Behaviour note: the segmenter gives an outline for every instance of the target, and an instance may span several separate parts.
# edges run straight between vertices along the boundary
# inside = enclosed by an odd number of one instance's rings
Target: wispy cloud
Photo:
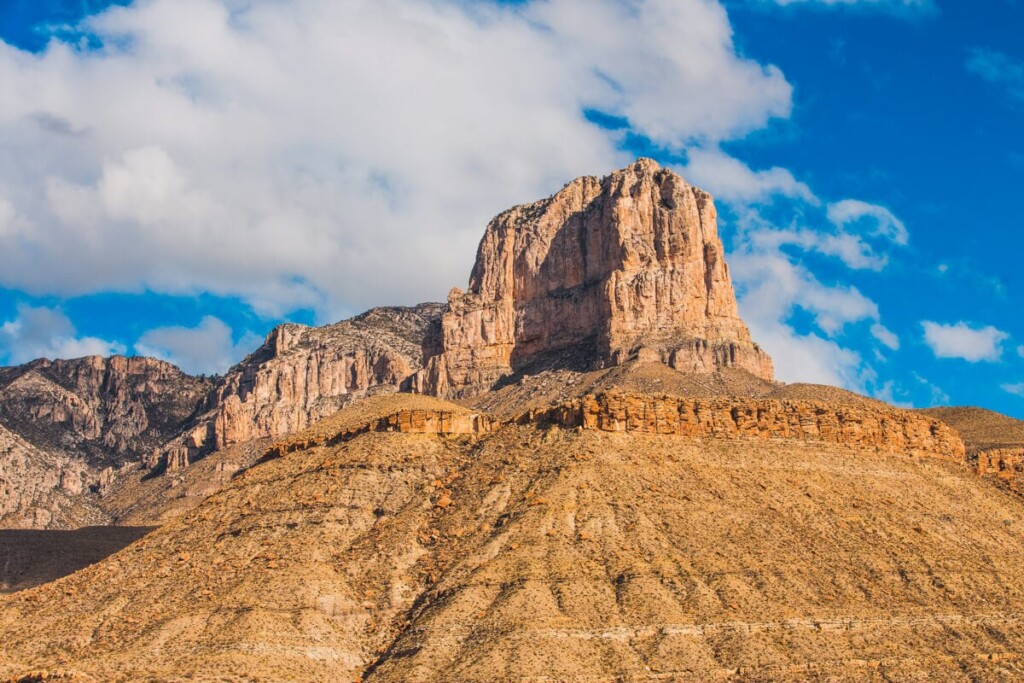
[[[962,359],[970,362],[997,361],[1002,357],[1002,344],[1010,335],[992,326],[974,327],[963,321],[952,324],[942,324],[925,320],[922,324],[925,342],[938,358]]]
[[[897,335],[880,323],[875,323],[870,330],[872,336],[888,348],[893,351],[900,349],[900,341]]]
[[[810,6],[841,7],[882,10],[897,13],[932,13],[938,10],[935,0],[764,0],[782,6]]]
[[[1024,101],[1024,62],[1000,52],[983,48],[975,48],[970,50],[966,65],[967,69],[991,84],[1003,90],[1010,98],[1020,101]]]
[[[1024,383],[1014,383],[1010,384],[1004,384],[1000,387],[1005,391],[1011,394],[1024,398]]]

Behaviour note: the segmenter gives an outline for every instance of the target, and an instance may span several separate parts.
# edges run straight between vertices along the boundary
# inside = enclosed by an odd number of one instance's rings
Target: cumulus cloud
[[[1010,97],[1015,100],[1024,101],[1024,61],[1018,60],[1000,52],[988,49],[976,48],[969,51],[966,67],[969,71],[991,84],[1001,89]]]
[[[62,359],[72,359],[86,356],[120,354],[126,352],[123,345],[94,337],[78,336],[75,327],[67,316],[58,309],[20,305],[17,309],[17,317],[0,325],[0,358],[11,364],[21,364],[37,358]]]
[[[952,324],[942,324],[931,321],[923,321],[924,340],[938,358],[952,358],[965,360],[970,362],[991,361],[998,361],[1002,354],[1002,342],[1009,338],[1008,334],[992,326],[974,327],[962,321]]]
[[[1024,383],[1014,383],[1010,384],[1004,384],[1000,387],[1005,391],[1014,395],[1024,398]]]
[[[238,343],[234,342],[231,328],[215,316],[205,316],[197,327],[169,326],[147,331],[135,345],[135,351],[141,355],[159,358],[172,363],[191,374],[222,374],[239,358],[255,349],[261,341],[259,337],[247,333]]]
[[[240,297],[269,316],[300,307],[315,307],[324,317],[373,305],[435,299],[464,280],[484,223],[512,203],[536,199],[578,174],[600,174],[628,162],[619,145],[621,133],[591,123],[583,112],[595,110],[627,120],[630,130],[668,149],[709,148],[790,114],[791,88],[779,70],[738,55],[725,9],[714,0],[537,0],[523,4],[403,0],[251,0],[154,0],[109,9],[79,27],[92,40],[55,40],[38,56],[0,43],[0,193],[0,285],[37,294],[73,295],[101,291],[209,292]],[[799,196],[810,192],[780,168],[754,174],[754,194],[771,187]]]
[[[755,338],[775,359],[778,378],[784,381],[802,381],[836,385],[863,392],[885,392],[884,384],[879,386],[877,373],[854,346],[860,349],[876,344],[874,356],[881,361],[880,347],[899,350],[900,338],[884,325],[878,304],[851,285],[823,282],[804,262],[809,252],[840,256],[829,247],[834,240],[866,234],[880,239],[876,243],[881,251],[886,243],[906,242],[906,234],[876,224],[875,211],[836,210],[833,203],[826,208],[825,227],[814,229],[801,222],[806,216],[798,210],[788,227],[780,228],[767,218],[763,207],[749,206],[738,209],[738,235],[730,261],[737,286],[741,310]],[[864,267],[860,260],[840,257],[840,261],[849,268]],[[795,319],[809,320],[814,329],[798,331]],[[852,216],[871,214],[866,222]],[[865,208],[876,206],[860,202]]]

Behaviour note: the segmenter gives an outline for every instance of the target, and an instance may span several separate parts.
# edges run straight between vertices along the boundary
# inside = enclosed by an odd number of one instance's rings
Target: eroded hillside
[[[811,435],[776,439],[724,432],[690,436],[554,422],[545,416],[498,423],[473,433],[444,433],[439,415],[474,416],[464,408],[420,397],[393,396],[358,405],[305,434],[306,447],[282,453],[248,470],[189,513],[106,560],[66,578],[0,600],[5,675],[58,668],[103,680],[143,680],[201,671],[198,680],[467,680],[648,680],[731,676],[801,680],[812,674],[855,681],[867,676],[953,678],[967,672],[983,679],[1019,675],[1019,614],[1024,606],[1024,509],[1019,500],[940,453],[914,455],[824,441]]]

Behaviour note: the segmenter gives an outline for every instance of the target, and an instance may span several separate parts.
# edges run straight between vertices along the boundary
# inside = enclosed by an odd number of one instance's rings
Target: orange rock
[[[644,159],[603,179],[585,176],[570,183],[549,199],[511,209],[494,218],[484,234],[466,292],[453,288],[442,322],[442,349],[413,380],[416,390],[442,396],[460,396],[484,389],[535,357],[571,349],[592,367],[612,366],[630,358],[661,361],[683,371],[707,372],[723,367],[741,367],[766,380],[773,376],[771,360],[751,339],[747,328],[738,315],[735,296],[717,227],[716,211],[711,196],[651,160]]]

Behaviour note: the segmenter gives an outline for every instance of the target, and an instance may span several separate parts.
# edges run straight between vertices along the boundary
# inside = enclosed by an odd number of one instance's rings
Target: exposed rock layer
[[[559,362],[592,368],[613,365],[630,358],[661,361],[682,371],[707,372],[737,366],[765,379],[772,379],[771,359],[753,342],[737,311],[735,296],[717,227],[716,211],[711,196],[648,159],[601,179],[585,177],[574,180],[551,198],[505,211],[490,223],[480,244],[468,291],[452,290],[442,324],[442,351],[418,377],[417,389],[441,396],[461,396],[485,389],[515,371],[559,355]]]
[[[629,432],[700,437],[730,438],[743,437],[820,442],[879,452],[930,456],[964,462],[965,448],[959,436],[943,422],[906,411],[864,406],[833,406],[803,401],[756,399],[700,399],[642,396],[606,393],[527,413],[518,420],[524,423],[548,421],[564,426],[612,432]]]
[[[729,398],[688,398],[608,392],[584,397],[539,409],[533,409],[506,420],[471,410],[424,406],[410,407],[364,421],[319,427],[276,443],[267,455],[280,456],[317,447],[334,446],[370,431],[421,434],[482,436],[499,428],[502,424],[549,425],[607,432],[653,434],[670,436],[727,439],[744,438],[775,439],[829,444],[880,453],[913,455],[965,462],[965,446],[955,431],[941,421],[904,410],[866,405],[831,405],[806,401]],[[1001,453],[1006,459],[1020,453]],[[993,464],[999,454],[993,453]]]

